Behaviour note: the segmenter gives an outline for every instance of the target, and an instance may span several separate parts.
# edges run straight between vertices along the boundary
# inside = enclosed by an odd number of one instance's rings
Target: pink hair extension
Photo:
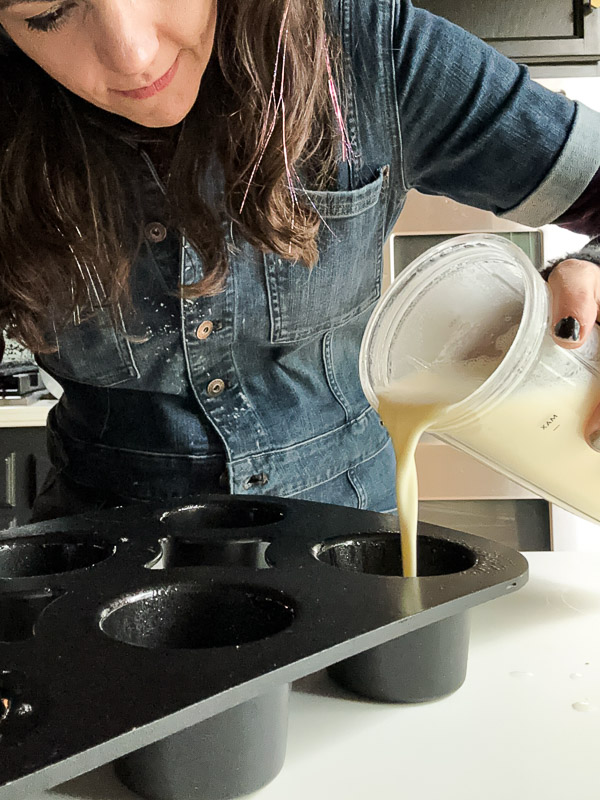
[[[288,30],[286,26],[290,3],[287,1],[279,32],[273,76],[267,109],[260,136],[260,148],[258,157],[250,175],[239,211],[241,214],[246,203],[250,188],[276,126],[279,112],[282,114],[282,141],[288,189],[292,200],[292,213],[291,228],[294,229],[294,211],[298,201],[298,189],[303,192],[327,229],[331,230],[306,192],[295,170],[289,161],[286,140],[286,110],[284,96],[284,85]],[[342,143],[342,160],[348,161],[353,152],[338,98],[338,94],[332,72],[326,37],[323,38],[323,45],[328,76],[328,87],[335,115],[340,131]],[[277,93],[276,87],[279,82],[279,93]]]
[[[258,158],[252,170],[242,202],[239,213],[241,213],[245,205],[251,184],[263,158],[265,152],[274,130],[277,121],[277,117],[282,100],[283,86],[283,77],[285,61],[287,34],[286,22],[289,11],[290,0],[287,1],[281,24],[279,33],[273,77],[268,104],[260,137],[260,150]],[[281,61],[281,87],[279,100],[275,100],[275,89]],[[280,59],[282,44],[282,40],[284,45],[282,58]],[[272,110],[273,116],[269,124],[269,114]]]
[[[338,94],[332,72],[328,49],[326,39],[323,44],[328,75],[328,85],[335,116],[337,120],[342,142],[342,160],[347,162],[353,154],[352,148],[347,129],[338,98]]]

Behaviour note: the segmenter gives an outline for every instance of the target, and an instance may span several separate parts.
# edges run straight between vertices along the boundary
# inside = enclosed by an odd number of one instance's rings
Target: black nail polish
[[[554,329],[555,336],[564,340],[579,341],[580,335],[580,323],[573,317],[569,316],[562,319],[558,322]]]

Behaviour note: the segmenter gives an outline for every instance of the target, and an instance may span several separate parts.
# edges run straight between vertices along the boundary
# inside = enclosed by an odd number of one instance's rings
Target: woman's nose
[[[154,63],[159,46],[158,34],[153,20],[145,18],[137,3],[124,3],[116,2],[110,4],[110,10],[97,28],[98,32],[95,44],[96,53],[103,66],[113,72],[129,76],[141,76]]]

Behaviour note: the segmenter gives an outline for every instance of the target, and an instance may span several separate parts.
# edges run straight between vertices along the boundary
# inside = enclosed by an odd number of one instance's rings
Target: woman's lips
[[[179,55],[168,71],[153,83],[145,87],[140,88],[127,91],[114,90],[119,94],[134,99],[145,99],[151,97],[166,88],[172,81],[177,71],[179,63]]]

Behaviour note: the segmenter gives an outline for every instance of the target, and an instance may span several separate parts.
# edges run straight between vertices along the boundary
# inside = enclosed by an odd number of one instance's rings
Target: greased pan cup
[[[116,764],[116,773],[128,787],[149,800],[228,800],[257,790],[272,780],[282,768],[286,749],[289,685],[283,684],[268,692],[122,758]],[[223,664],[234,649],[237,658],[244,660],[244,645],[260,641],[289,627],[294,619],[293,601],[279,593],[238,584],[225,585],[201,591],[193,583],[177,582],[142,593],[116,599],[101,615],[101,627],[106,635],[122,643],[151,650],[171,650],[174,656],[182,650],[223,649]]]
[[[150,800],[228,800],[246,795],[263,787],[276,777],[284,763],[287,739],[289,685],[285,684],[261,696],[230,709],[187,729],[120,759],[115,764],[116,774],[125,785],[141,796]]]
[[[458,690],[465,681],[467,667],[470,631],[470,615],[465,612],[404,635],[397,639],[347,659],[329,668],[329,674],[336,683],[357,694],[378,701],[392,703],[417,703],[439,699]]]
[[[357,694],[378,701],[396,703],[416,703],[441,698],[457,690],[465,680],[469,646],[470,620],[468,611],[464,611],[339,662],[329,668],[328,672],[335,682]],[[416,605],[420,599],[419,578],[402,578],[402,561],[399,535],[387,534],[354,537],[348,540],[339,539],[324,544],[316,554],[319,559],[339,569],[396,578],[413,586],[411,601]],[[420,535],[418,551],[418,573],[422,579],[443,581],[443,576],[456,575],[472,568],[478,559],[476,553],[464,545]]]

